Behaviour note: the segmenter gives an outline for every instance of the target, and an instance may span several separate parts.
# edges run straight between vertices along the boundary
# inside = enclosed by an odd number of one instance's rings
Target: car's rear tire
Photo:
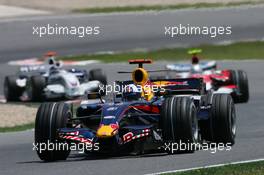
[[[7,101],[18,101],[20,96],[21,96],[23,92],[23,88],[22,88],[18,86],[17,85],[16,80],[19,78],[16,76],[6,76],[4,82],[4,94]]]
[[[72,116],[71,110],[70,109],[68,105],[64,103],[43,103],[39,108],[36,116],[35,125],[35,145],[37,145],[37,153],[40,159],[46,161],[50,161],[63,160],[67,159],[68,156],[71,150],[66,148],[61,150],[57,149],[49,150],[47,149],[40,151],[41,144],[46,144],[48,147],[48,143],[53,144],[66,144],[68,143],[64,142],[57,141],[57,129],[67,127],[68,121]]]
[[[240,103],[244,103],[248,102],[249,98],[249,89],[248,80],[246,72],[242,70],[238,70],[237,73],[238,71],[238,76],[239,84],[238,84],[241,95],[240,97],[239,95],[239,101]]]
[[[231,144],[232,146],[235,142],[236,130],[236,113],[235,108],[232,97],[228,94],[214,94],[213,97],[212,102],[211,115],[209,119],[210,126],[210,130],[209,131],[211,135],[211,139],[209,141],[217,143]]]
[[[174,143],[178,144],[178,149],[181,143],[182,144],[189,145],[187,149],[179,149],[175,152],[187,152],[191,153],[195,151],[195,144],[198,140],[198,128],[197,113],[196,108],[191,98],[187,97],[182,97],[172,96],[174,97],[166,98],[162,106],[161,119],[161,126],[163,139],[165,143]],[[170,152],[172,150],[166,150]]]
[[[100,81],[103,85],[107,85],[107,78],[104,72],[100,69],[92,69],[94,70],[90,70],[89,75],[90,78],[89,79],[90,81],[95,80],[96,80]]]
[[[40,102],[44,100],[45,100],[44,92],[43,91],[46,85],[46,81],[45,77],[44,77],[40,75],[36,75],[38,76],[34,76],[30,77],[27,83],[27,89],[28,97],[29,101],[33,101]]]
[[[248,102],[249,98],[249,88],[247,75],[245,71],[241,70],[237,70],[237,71],[232,70],[230,71],[231,75],[231,83],[236,85],[238,88],[240,93],[241,94],[234,97],[234,102],[237,103],[244,103]]]

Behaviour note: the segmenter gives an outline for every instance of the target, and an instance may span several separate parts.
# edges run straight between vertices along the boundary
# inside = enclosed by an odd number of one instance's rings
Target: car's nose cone
[[[117,133],[117,129],[119,129],[110,125],[101,125],[97,131],[96,135],[97,135],[98,138],[105,138],[112,137]]]

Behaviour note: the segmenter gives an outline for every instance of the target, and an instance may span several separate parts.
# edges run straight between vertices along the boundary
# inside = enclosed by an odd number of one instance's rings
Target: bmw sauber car
[[[236,103],[243,103],[248,102],[249,98],[249,91],[248,80],[246,72],[242,70],[217,70],[217,65],[215,61],[203,62],[200,63],[198,58],[196,54],[202,52],[199,50],[195,50],[188,53],[193,54],[192,59],[192,64],[170,64],[166,66],[167,70],[176,72],[176,77],[186,78],[187,77],[191,77],[202,78],[206,84],[206,90],[212,89],[219,92],[223,93],[227,93],[231,95]]]
[[[20,68],[19,72],[15,75],[5,77],[4,86],[4,90],[5,98],[9,101],[16,101],[20,100],[25,101],[41,101],[48,100],[65,99],[70,99],[82,96],[88,92],[93,92],[98,90],[100,84],[106,84],[106,77],[104,73],[99,69],[95,69],[88,72],[86,70],[74,69],[62,69],[59,63],[57,62],[50,61],[49,64],[36,66],[25,66]]]
[[[150,81],[148,77],[148,73],[143,67],[143,63],[151,63],[151,61],[143,59],[141,60],[131,60],[130,64],[140,64],[132,73],[132,80],[115,82],[129,90],[117,92],[111,102],[106,102],[102,100],[99,93],[91,93],[87,95],[88,99],[82,102],[77,108],[75,115],[70,104],[60,103],[44,103],[39,107],[36,118],[35,129],[35,145],[37,145],[37,153],[40,159],[46,161],[50,161],[63,160],[67,158],[71,150],[71,146],[65,146],[64,149],[40,149],[42,144],[55,144],[64,145],[79,144],[90,145],[96,149],[88,149],[85,153],[104,154],[116,155],[123,154],[143,154],[149,151],[157,150],[172,153],[176,153],[164,147],[165,144],[179,143],[192,144],[190,147],[183,150],[178,150],[175,152],[193,152],[197,149],[195,145],[199,143],[221,143],[232,146],[235,142],[236,128],[236,116],[235,107],[232,99],[229,94],[214,93],[206,93],[203,82],[201,78],[169,79],[165,79]],[[95,98],[99,98],[97,102],[93,102]],[[122,73],[131,73],[129,72],[119,72]]]

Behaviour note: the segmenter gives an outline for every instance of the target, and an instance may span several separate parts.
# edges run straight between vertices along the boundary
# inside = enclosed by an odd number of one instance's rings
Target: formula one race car
[[[148,73],[143,67],[143,63],[151,63],[151,60],[131,60],[129,64],[140,64],[132,73],[132,80],[115,82],[122,87],[116,94],[113,102],[105,102],[100,97],[100,93],[94,93],[88,94],[88,100],[82,102],[77,109],[76,116],[73,116],[73,109],[69,104],[61,103],[44,103],[39,107],[36,118],[35,129],[35,142],[37,153],[40,159],[46,161],[50,161],[63,160],[67,158],[74,144],[85,145],[86,153],[92,153],[116,155],[129,153],[140,154],[150,150],[159,150],[170,153],[181,152],[193,152],[197,149],[198,141],[204,141],[214,143],[222,143],[225,145],[233,145],[235,141],[236,129],[236,118],[235,107],[230,94],[208,93],[204,92],[204,84],[201,78],[192,78],[149,81],[148,77]],[[174,143],[181,143],[190,144],[189,148],[172,150],[165,147]],[[40,147],[46,144],[57,144],[56,149],[48,149],[48,147]],[[89,100],[99,98],[96,103]],[[64,145],[63,150],[59,145]],[[130,73],[128,72],[119,72],[122,73]]]
[[[93,92],[98,91],[100,84],[106,84],[107,80],[105,75],[101,69],[94,69],[89,71],[89,74],[86,70],[76,69],[62,69],[60,62],[56,62],[53,56],[50,56],[47,64],[34,66],[25,66],[20,68],[19,72],[15,75],[5,77],[4,86],[4,94],[7,101],[16,101],[20,100],[25,101],[35,101],[54,100],[63,98],[64,99],[71,99],[82,96],[89,92]]]
[[[242,70],[227,70],[229,69],[221,70],[217,70],[217,65],[215,61],[203,62],[200,63],[199,59],[197,56],[198,53],[201,53],[201,50],[192,50],[187,53],[192,55],[192,64],[170,64],[166,66],[167,70],[176,72],[176,77],[194,77],[198,78],[199,77],[203,79],[206,84],[206,89],[213,89],[216,91],[223,93],[230,93],[233,98],[235,103],[244,103],[248,102],[249,98],[249,91],[248,80],[246,72]]]

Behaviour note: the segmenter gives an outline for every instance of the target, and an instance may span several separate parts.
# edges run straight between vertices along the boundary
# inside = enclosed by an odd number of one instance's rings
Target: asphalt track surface
[[[107,16],[103,15],[96,16],[83,15],[60,17],[35,17],[31,19],[18,19],[1,21],[0,34],[1,41],[0,46],[0,80],[1,85],[5,75],[14,73],[17,68],[8,66],[5,64],[7,60],[16,59],[40,55],[44,52],[51,49],[63,54],[87,53],[112,50],[114,51],[125,50],[129,50],[137,48],[145,48],[152,49],[169,46],[185,44],[187,45],[217,42],[225,40],[236,40],[261,39],[264,37],[263,6],[257,7],[208,10],[210,9],[200,9],[196,11],[190,10],[185,10],[155,13],[145,13]],[[67,161],[63,161],[54,163],[42,163],[37,156],[35,151],[32,151],[33,131],[28,131],[13,133],[0,134],[0,174],[19,174],[23,175],[34,174],[133,174],[144,174],[179,169],[245,160],[264,158],[264,152],[263,147],[264,143],[263,90],[264,84],[263,72],[264,62],[260,61],[243,62],[221,62],[220,67],[224,68],[243,69],[248,72],[251,98],[249,103],[236,105],[238,131],[235,145],[231,151],[224,151],[213,154],[208,151],[198,151],[193,154],[169,155],[159,154],[155,154],[140,156],[130,156],[109,158],[87,157],[83,155],[72,153]],[[105,31],[104,35],[97,38],[84,38],[86,39],[60,37],[40,39],[32,36],[32,25],[40,25],[48,23],[56,23],[72,25],[91,24],[102,24]],[[184,38],[171,39],[164,37],[164,25],[176,25],[180,23],[188,23],[200,25],[233,25],[233,35],[226,38],[203,38],[196,36],[192,36]],[[120,75],[116,74],[116,70],[131,70],[131,66],[124,64],[106,64],[96,65],[87,66],[87,68],[102,67],[107,73],[109,81],[127,79],[127,75]],[[151,70],[164,68],[165,62],[160,62],[146,68]]]
[[[150,173],[208,165],[222,163],[263,158],[264,154],[263,146],[264,144],[264,129],[263,125],[264,121],[263,110],[264,110],[263,103],[264,96],[263,91],[264,84],[263,71],[264,62],[260,61],[242,62],[222,62],[218,65],[223,68],[242,69],[248,73],[250,88],[250,93],[251,97],[249,103],[236,105],[237,115],[237,124],[238,128],[237,133],[236,143],[231,151],[220,151],[214,154],[209,151],[198,151],[193,154],[180,154],[176,155],[154,154],[140,156],[110,157],[105,158],[95,157],[91,157],[76,153],[71,154],[68,160],[54,163],[44,163],[39,160],[35,151],[32,151],[33,131],[27,131],[15,133],[0,134],[0,174],[19,174],[23,175],[36,174],[69,174],[67,175],[76,174],[129,174],[133,175]],[[110,81],[117,79],[121,80],[126,79],[128,75],[117,75],[116,70],[132,70],[133,66],[131,66],[123,64],[94,65],[91,67],[101,67],[106,71]],[[145,67],[150,70],[164,68],[165,62],[160,62],[150,66]]]
[[[255,39],[263,39],[264,33],[264,24],[263,20],[264,12],[264,6],[260,5],[258,6],[248,6],[240,8],[236,7],[232,8],[203,9],[193,10],[188,9],[184,10],[155,12],[120,13],[112,14],[89,15],[85,14],[78,15],[44,16],[38,16],[29,18],[5,19],[0,20],[0,62],[5,62],[8,60],[40,56],[47,51],[52,50],[56,51],[61,55],[81,54],[98,52],[113,51],[121,51],[137,49],[154,49],[162,47],[184,46],[189,45],[196,45],[204,43],[214,43],[226,41],[248,40]],[[75,36],[55,35],[46,36],[41,38],[37,35],[33,35],[33,27],[47,26],[47,24],[61,26],[77,26],[100,26],[101,34],[92,36],[81,38]],[[165,36],[165,26],[179,26],[180,24],[194,26],[204,26],[208,27],[217,26],[232,26],[232,35],[220,35],[214,38],[202,35],[180,36],[172,38]]]

